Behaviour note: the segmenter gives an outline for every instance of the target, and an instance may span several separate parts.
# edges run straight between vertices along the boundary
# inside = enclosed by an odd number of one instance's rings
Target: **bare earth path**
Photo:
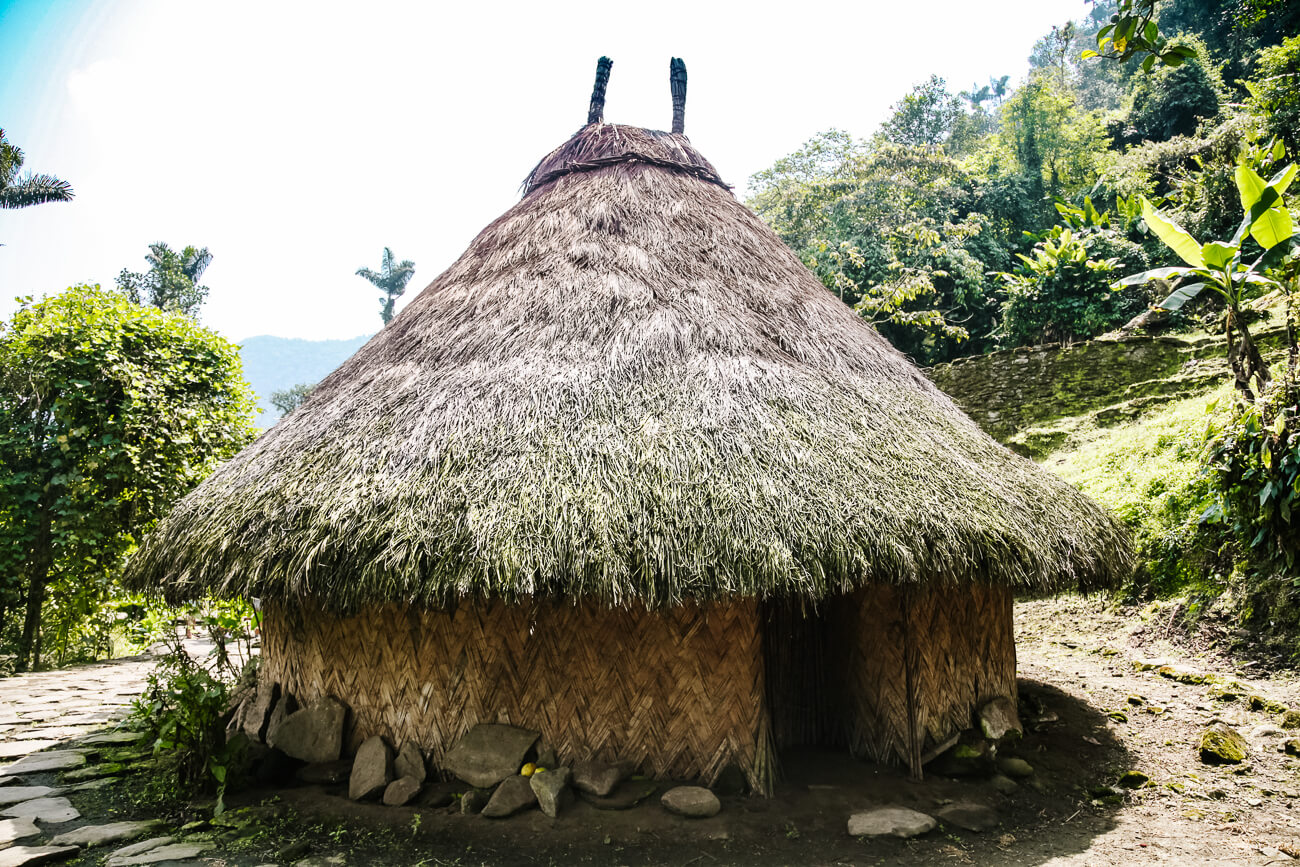
[[[1300,685],[1293,672],[1267,676],[1228,657],[1193,653],[1152,639],[1160,624],[1143,624],[1136,611],[1112,611],[1100,600],[1062,599],[1018,603],[1016,615],[1025,739],[1014,751],[1034,767],[1034,775],[1003,793],[984,780],[929,778],[918,784],[893,771],[825,754],[788,755],[785,779],[774,800],[726,797],[719,817],[690,822],[668,815],[652,800],[629,811],[610,813],[579,803],[553,821],[535,811],[497,822],[443,808],[393,808],[348,802],[339,787],[302,786],[277,792],[257,791],[231,799],[232,807],[271,799],[263,837],[236,847],[222,844],[191,864],[250,865],[265,863],[302,828],[317,828],[309,849],[314,857],[342,856],[332,863],[389,865],[436,864],[906,864],[1075,865],[1164,864],[1280,865],[1300,855],[1300,758],[1285,754],[1283,744],[1300,730],[1282,730],[1282,707],[1300,710]],[[66,750],[90,732],[123,717],[153,664],[148,657],[0,679],[0,763],[43,749]],[[970,801],[994,808],[1002,824],[980,834],[949,827],[912,840],[850,838],[844,830],[849,813],[878,803],[901,804],[932,813],[950,801]],[[1210,766],[1199,761],[1199,734],[1215,719],[1234,725],[1251,743],[1244,765]],[[66,796],[89,815],[44,829],[48,836],[99,820],[102,792],[70,792]],[[1144,788],[1107,790],[1125,771],[1139,771],[1151,779]],[[66,786],[58,771],[24,774],[27,785]],[[1176,669],[1141,668],[1134,663],[1171,662]],[[97,850],[82,855],[76,864],[99,863]]]

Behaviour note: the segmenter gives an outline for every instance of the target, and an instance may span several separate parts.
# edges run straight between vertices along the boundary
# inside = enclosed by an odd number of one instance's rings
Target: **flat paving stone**
[[[79,850],[76,846],[13,846],[0,852],[0,867],[30,867],[34,865],[45,864],[69,858],[77,854]]]
[[[201,843],[176,843],[149,850],[140,854],[123,858],[115,855],[110,857],[107,862],[107,867],[136,867],[136,865],[147,865],[195,858],[212,848],[214,844],[203,842]]]
[[[141,733],[126,731],[117,731],[93,734],[80,739],[78,743],[84,745],[117,745],[138,743],[144,737]]]
[[[124,821],[98,825],[88,825],[56,836],[50,841],[54,845],[74,845],[86,848],[129,840],[160,829],[164,824],[158,820]]]
[[[31,817],[19,817],[0,820],[0,845],[6,845],[20,839],[41,834],[42,832]]]
[[[53,740],[45,740],[43,741],[32,741],[0,743],[0,759],[22,757],[41,750],[59,745],[61,741]]]
[[[56,789],[46,786],[9,786],[0,788],[0,806],[7,806],[18,803],[46,797],[56,793]]]
[[[152,838],[120,848],[110,854],[109,858],[128,858],[175,842],[176,838],[172,836],[162,836],[156,838]]]
[[[47,797],[27,801],[13,805],[0,812],[0,816],[9,817],[30,817],[43,823],[54,824],[73,820],[79,818],[81,814],[73,807],[68,799],[63,797]]]
[[[10,774],[33,773],[69,769],[86,765],[86,757],[79,751],[49,751],[43,753],[31,755],[0,769],[0,774]]]

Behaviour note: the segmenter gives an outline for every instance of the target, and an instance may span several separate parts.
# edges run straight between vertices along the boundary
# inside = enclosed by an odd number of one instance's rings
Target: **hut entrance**
[[[848,724],[848,683],[845,651],[835,605],[823,604],[816,610],[797,599],[779,599],[765,602],[763,609],[763,641],[768,705],[775,744],[778,749],[793,747],[847,747],[849,739]]]

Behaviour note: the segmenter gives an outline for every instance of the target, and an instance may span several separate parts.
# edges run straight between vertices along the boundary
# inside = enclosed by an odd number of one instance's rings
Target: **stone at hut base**
[[[518,773],[530,751],[539,738],[539,733],[507,725],[481,724],[468,731],[445,756],[442,767],[470,785],[482,788],[490,787]]]
[[[0,852],[0,867],[32,867],[32,865],[46,864],[71,857],[79,851],[76,846],[54,846],[13,846]]]
[[[369,738],[358,748],[354,761],[349,781],[349,798],[353,800],[362,800],[381,795],[392,780],[392,750],[382,738],[376,735]]]
[[[414,779],[422,785],[428,777],[424,757],[418,746],[408,741],[399,750],[394,761],[394,773],[398,778],[409,777]]]
[[[340,759],[335,761],[309,764],[299,769],[296,774],[297,779],[305,783],[319,785],[332,785],[342,783],[349,780],[353,764],[351,759]]]
[[[38,835],[42,833],[32,817],[20,817],[0,820],[0,846],[11,843],[16,840]]]
[[[937,757],[933,762],[930,769],[943,776],[955,777],[988,776],[993,770],[993,753],[988,742],[979,737],[970,743],[960,742]]]
[[[530,784],[542,812],[550,818],[556,818],[559,812],[567,806],[573,796],[569,786],[571,778],[571,769],[562,768],[551,768],[535,773],[529,778]]]
[[[948,824],[973,832],[982,832],[996,826],[999,822],[996,812],[989,807],[969,802],[957,802],[943,807],[935,813],[937,819]]]
[[[630,772],[630,768],[624,764],[609,764],[596,760],[586,760],[575,763],[572,770],[572,784],[578,791],[601,797],[608,796],[614,789]]]
[[[86,847],[105,845],[131,839],[160,829],[164,824],[160,820],[126,821],[86,826],[56,836],[50,842],[54,845],[68,845]]]
[[[517,775],[508,778],[499,785],[482,811],[483,816],[493,818],[505,818],[537,804],[537,798],[533,791],[529,778]]]
[[[326,696],[301,709],[276,720],[267,729],[267,743],[294,758],[311,763],[331,762],[339,759],[342,751],[343,726],[347,711],[347,707],[334,698]]]
[[[242,706],[240,714],[241,729],[254,741],[264,742],[267,731],[268,717],[280,698],[280,685],[260,678],[256,691]]]
[[[848,821],[848,833],[852,836],[891,836],[903,838],[910,838],[929,832],[937,826],[936,820],[928,815],[908,808],[896,807],[882,807],[853,814]]]
[[[1023,729],[1017,714],[1015,704],[1007,697],[999,696],[984,704],[978,712],[979,725],[985,738],[995,742],[1018,739],[1023,735]]]
[[[658,785],[652,781],[642,780],[626,780],[607,796],[597,796],[584,791],[578,791],[578,796],[597,809],[615,811],[631,809],[658,792]],[[758,799],[749,803],[766,803],[766,799]]]
[[[1234,728],[1222,723],[1209,727],[1203,734],[1200,743],[1200,757],[1202,762],[1209,764],[1239,764],[1245,759],[1249,750],[1247,742]]]
[[[422,782],[411,776],[403,776],[390,783],[384,790],[382,801],[386,806],[403,806],[418,794],[422,786]]]
[[[716,795],[709,789],[697,786],[679,786],[669,790],[662,795],[660,800],[663,807],[673,813],[690,818],[707,818],[717,815],[721,809],[721,805]]]
[[[1004,775],[1013,779],[1024,779],[1034,775],[1034,769],[1026,760],[1017,757],[1007,756],[998,759],[997,764],[999,771]]]
[[[473,788],[464,793],[460,800],[460,810],[462,814],[480,814],[491,798],[491,793],[485,789]]]
[[[1000,793],[1007,795],[1014,794],[1019,788],[1018,784],[1012,779],[1000,773],[990,778],[989,782],[992,788]]]

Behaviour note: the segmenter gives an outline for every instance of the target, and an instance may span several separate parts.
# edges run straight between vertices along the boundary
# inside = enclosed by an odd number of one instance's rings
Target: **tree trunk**
[[[52,562],[50,520],[43,512],[40,518],[42,525],[33,548],[30,566],[24,626],[18,645],[15,670],[21,672],[40,665],[40,622],[46,587]]]

